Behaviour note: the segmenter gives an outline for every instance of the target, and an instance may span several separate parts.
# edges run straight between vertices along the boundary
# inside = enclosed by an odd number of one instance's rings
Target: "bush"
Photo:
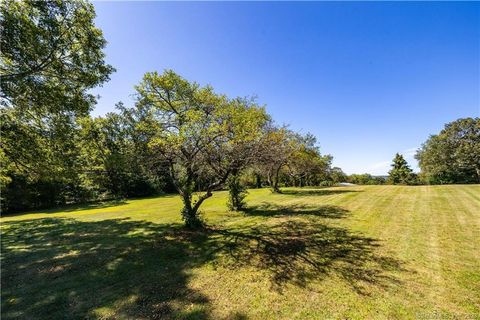
[[[228,187],[229,191],[229,198],[227,204],[228,208],[233,211],[239,211],[245,209],[246,204],[244,200],[248,193],[245,186],[241,183],[238,175],[230,177],[227,182]]]
[[[334,185],[334,182],[329,180],[323,180],[325,181],[321,181],[319,184],[319,186],[325,187],[329,187]]]

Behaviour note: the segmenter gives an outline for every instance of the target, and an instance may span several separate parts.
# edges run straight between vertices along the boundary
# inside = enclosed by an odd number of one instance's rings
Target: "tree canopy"
[[[264,109],[253,102],[238,98],[234,99],[215,93],[212,87],[208,86],[203,87],[194,82],[190,82],[168,69],[162,75],[155,72],[145,74],[143,80],[137,87],[137,108],[149,116],[142,124],[154,129],[154,137],[149,143],[150,155],[159,162],[168,166],[170,176],[184,203],[182,214],[187,225],[193,227],[200,224],[198,210],[203,201],[212,195],[212,191],[222,186],[231,174],[235,174],[254,160],[259,149],[263,128],[267,125],[269,118]],[[203,182],[201,186],[203,193],[194,201],[192,197],[199,181]]]
[[[33,200],[50,205],[61,201],[65,192],[71,195],[79,194],[74,186],[77,180],[78,150],[75,144],[78,117],[87,116],[95,103],[95,98],[88,90],[107,81],[114,68],[105,63],[103,49],[106,43],[101,31],[94,25],[95,12],[91,4],[81,1],[23,1],[5,0],[0,5],[1,16],[0,31],[1,36],[0,91],[0,114],[1,132],[2,190],[12,181],[12,188],[2,193],[2,197],[13,201],[17,201],[18,193],[36,194],[41,193],[51,199]]]
[[[480,118],[462,118],[447,124],[444,129],[437,135],[432,135],[422,146],[418,151],[416,156],[424,178],[428,183],[476,183],[480,182]]]

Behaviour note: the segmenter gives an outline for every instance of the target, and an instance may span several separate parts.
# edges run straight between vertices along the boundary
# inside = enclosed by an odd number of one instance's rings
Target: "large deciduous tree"
[[[273,192],[278,193],[280,192],[279,184],[280,180],[280,172],[288,163],[295,151],[297,151],[300,145],[299,145],[295,135],[293,132],[284,127],[280,127],[270,126],[265,133],[263,140],[263,148],[259,164],[261,171],[265,172],[266,177],[269,185],[272,189]]]
[[[89,117],[82,118],[79,122],[81,126],[77,141],[80,152],[80,161],[83,169],[80,175],[84,187],[89,189],[94,194],[93,198],[143,196],[152,194],[160,190],[160,186],[165,184],[157,176],[165,176],[166,171],[164,167],[157,168],[158,175],[154,178],[146,168],[144,155],[145,141],[141,138],[142,133],[136,127],[138,121],[132,113],[133,110],[125,108],[122,104],[117,104],[118,113],[109,113],[102,117],[93,118]]]
[[[162,75],[155,72],[145,74],[141,83],[136,87],[138,100],[137,107],[143,113],[148,115],[143,124],[155,132],[149,144],[152,158],[160,163],[168,165],[170,176],[183,201],[182,217],[188,227],[198,227],[202,225],[198,210],[203,201],[212,196],[212,191],[222,186],[230,175],[238,173],[257,156],[258,145],[263,133],[263,128],[269,119],[264,109],[243,99],[229,99],[223,95],[216,94],[211,86],[202,87],[196,83],[187,81],[172,71],[165,71]],[[198,197],[194,200],[194,190],[202,191]]]
[[[432,135],[422,146],[418,151],[415,158],[418,160],[422,175],[428,183],[480,183],[480,118],[462,118],[447,124],[444,129],[437,135]]]
[[[95,13],[92,5],[83,1],[38,1],[28,0],[24,1],[6,0],[1,3],[1,61],[0,72],[2,105],[12,107],[37,117],[66,112],[86,115],[96,100],[88,90],[108,80],[113,68],[104,61],[105,56],[102,50],[107,45],[101,31],[94,24]]]
[[[31,194],[42,192],[45,183],[59,187],[45,192],[49,195],[61,195],[62,190],[70,189],[70,193],[76,193],[71,186],[77,180],[75,176],[78,156],[78,151],[74,144],[77,118],[88,114],[95,103],[95,97],[89,90],[107,81],[114,69],[104,61],[105,57],[103,52],[106,42],[101,32],[94,24],[95,13],[92,5],[83,1],[24,1],[4,0],[0,5],[1,16],[0,31],[1,36],[0,95],[1,150],[4,188],[12,180],[24,181],[26,185],[42,183],[39,190]],[[22,192],[21,197],[28,192]],[[19,185],[14,189],[19,190]]]
[[[293,138],[295,139],[295,150],[291,155],[286,166],[288,175],[293,181],[293,185],[301,187],[309,185],[319,184],[323,180],[327,178],[329,168],[330,168],[332,157],[329,155],[321,156],[316,137],[309,133],[305,135],[294,134]]]
[[[344,173],[342,169],[338,167],[334,167],[329,170],[329,176],[333,183],[339,183],[346,182],[348,181],[348,177],[346,173]]]

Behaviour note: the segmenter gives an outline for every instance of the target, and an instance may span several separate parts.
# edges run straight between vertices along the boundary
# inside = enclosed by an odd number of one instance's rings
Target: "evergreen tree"
[[[397,153],[393,159],[392,168],[389,172],[389,179],[391,183],[396,184],[409,184],[413,183],[414,177],[412,170],[409,166],[407,162],[401,154]]]

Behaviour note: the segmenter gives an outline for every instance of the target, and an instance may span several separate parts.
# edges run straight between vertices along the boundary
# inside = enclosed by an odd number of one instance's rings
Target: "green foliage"
[[[316,185],[321,181],[325,180],[328,176],[328,172],[331,165],[332,157],[329,155],[321,156],[319,148],[316,144],[316,138],[310,134],[303,136],[297,133],[294,137],[294,143],[296,143],[295,151],[291,154],[286,166],[289,177],[292,181],[291,185],[300,187]]]
[[[348,177],[347,181],[350,183],[362,185],[378,185],[385,184],[385,178],[376,176],[373,176],[369,174],[353,174],[349,176]]]
[[[151,159],[168,166],[170,178],[185,203],[181,213],[187,225],[193,227],[198,224],[197,213],[201,203],[212,195],[212,191],[221,187],[233,172],[238,172],[255,160],[263,133],[263,128],[269,120],[265,110],[250,100],[242,99],[229,99],[225,96],[215,93],[211,86],[202,87],[196,83],[187,81],[172,71],[168,70],[161,74],[154,72],[145,74],[143,80],[137,87],[137,99],[136,112],[146,115],[141,125],[153,135],[148,142],[148,148]],[[202,185],[203,192],[194,202],[193,195],[194,187]]]
[[[145,165],[142,141],[137,138],[140,134],[136,128],[137,120],[133,119],[129,111],[119,104],[120,113],[110,113],[105,116],[93,119],[89,117],[81,118],[81,130],[78,144],[80,148],[82,166],[87,169],[82,172],[81,177],[85,185],[91,186],[91,190],[99,197],[136,197],[154,194],[162,188],[162,183],[157,176],[151,176]],[[161,172],[162,167],[157,167]],[[166,175],[165,169],[162,176]]]
[[[90,89],[108,80],[113,68],[105,63],[103,49],[106,43],[100,30],[94,26],[95,13],[92,5],[81,1],[18,1],[6,0],[1,3],[1,26],[0,103],[2,186],[3,210],[43,207],[75,201],[85,196],[80,190],[78,173],[81,167],[79,161],[79,151],[76,145],[76,138],[78,127],[76,122],[79,116],[86,116],[95,103],[95,97],[89,93]]]
[[[272,125],[267,128],[262,141],[262,152],[255,166],[255,173],[257,178],[261,177],[266,180],[274,193],[280,193],[280,187],[281,183],[286,186],[298,186],[317,185],[323,180],[327,178],[332,159],[331,155],[321,155],[314,136],[310,134],[302,135],[292,131],[284,127],[276,127]]]
[[[337,167],[334,167],[329,170],[329,176],[333,183],[347,182],[348,178],[347,174],[344,173],[341,168]]]
[[[480,182],[480,118],[465,118],[446,124],[444,129],[437,135],[432,135],[422,146],[416,155],[421,170],[421,174],[425,182],[434,184],[457,183],[476,183]]]
[[[246,204],[245,199],[248,193],[246,187],[241,183],[239,175],[232,175],[227,179],[227,184],[229,193],[229,197],[227,203],[227,207],[232,211],[240,211],[246,208]]]
[[[280,173],[283,167],[286,166],[291,156],[299,146],[295,141],[293,132],[284,127],[279,128],[272,126],[266,129],[262,142],[263,148],[259,162],[260,171],[264,172],[269,185],[274,193],[279,193],[280,191],[279,187]]]
[[[321,181],[319,184],[319,186],[326,187],[330,187],[334,185],[333,181],[329,180],[323,180],[325,181]]]
[[[101,31],[94,24],[95,13],[92,5],[83,1],[24,1],[4,0],[1,5],[1,63],[0,72],[2,105],[13,107],[22,113],[26,113],[34,119],[51,114],[63,114],[86,115],[95,102],[95,97],[87,90],[109,80],[109,75],[115,70],[104,62],[105,55],[102,51],[106,44]]]
[[[409,167],[407,162],[401,154],[397,153],[393,159],[392,168],[389,172],[389,181],[393,184],[413,184],[415,180],[415,177],[413,173],[411,168]]]

